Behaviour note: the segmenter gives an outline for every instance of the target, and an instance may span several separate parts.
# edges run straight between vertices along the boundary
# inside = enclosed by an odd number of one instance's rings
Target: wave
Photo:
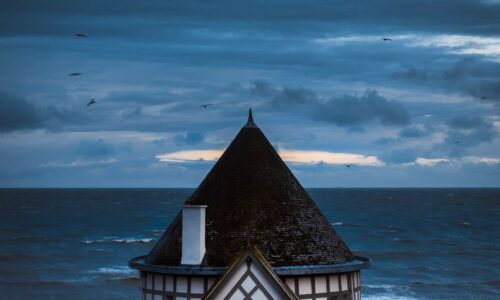
[[[112,267],[101,267],[97,269],[89,272],[91,273],[104,276],[106,281],[111,281],[115,282],[119,281],[124,282],[137,282],[139,279],[139,275],[137,271],[127,266],[116,266]]]
[[[95,272],[108,276],[112,276],[105,279],[107,281],[111,281],[115,282],[120,281],[125,283],[129,283],[133,282],[135,283],[140,279],[139,274],[137,271],[130,268],[126,266],[119,266],[115,267],[106,267],[100,268]]]
[[[407,295],[411,292],[409,292],[409,287],[405,286],[400,286],[388,284],[367,284],[362,287],[369,290],[377,290],[377,295],[363,295],[363,299],[374,300],[416,300],[419,298],[415,298]],[[380,295],[380,290],[383,290]]]
[[[390,295],[371,295],[365,296],[364,294],[362,298],[365,300],[419,300],[419,298],[417,298],[406,296],[401,296],[389,294]]]
[[[146,232],[147,234],[151,234],[157,236],[159,236],[163,234],[164,232],[164,230],[147,230]]]
[[[330,223],[332,226],[336,226],[353,227],[363,227],[363,225],[359,224],[346,222],[342,222],[338,221],[339,222],[332,222]]]
[[[403,228],[389,225],[379,225],[379,226],[384,232],[389,233],[397,233],[406,232],[407,230]]]
[[[152,242],[156,240],[152,238],[102,238],[104,239],[89,240],[85,240],[81,242],[84,244],[91,244],[112,243],[116,243],[121,244],[125,243],[126,244],[137,243],[144,244]]]
[[[382,289],[389,292],[396,292],[394,291],[401,292],[408,292],[409,288],[410,287],[404,286],[400,286],[388,284],[367,284],[362,286],[365,287],[369,289]]]
[[[90,249],[86,250],[89,252],[100,253],[114,253],[114,251],[107,249],[103,249],[99,248],[97,249]]]
[[[367,284],[362,286],[373,289],[379,289],[392,290],[396,287],[394,285],[386,284]]]
[[[442,287],[451,288],[453,288],[460,289],[464,287],[464,284],[459,282],[447,282],[443,283],[437,282],[427,282],[419,281],[415,281],[410,284],[415,287],[426,288],[432,288],[430,289]]]
[[[127,277],[113,277],[105,279],[106,281],[117,282],[129,283],[133,284],[137,284],[140,278],[139,276],[131,276]]]
[[[103,274],[107,274],[118,275],[116,274],[129,275],[136,274],[137,271],[128,267],[129,266],[116,266],[112,267],[101,267],[95,270],[89,272],[92,273]]]

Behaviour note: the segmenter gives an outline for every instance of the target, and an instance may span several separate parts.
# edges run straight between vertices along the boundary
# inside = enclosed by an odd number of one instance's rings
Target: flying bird
[[[209,104],[204,104],[200,105],[200,107],[207,108],[212,105],[214,104],[207,103]]]
[[[383,37],[382,40],[385,41],[392,41],[392,39],[387,37]]]
[[[96,104],[96,102],[94,98],[90,100],[87,104],[88,107],[92,106],[90,105]]]
[[[488,98],[485,96],[481,96],[481,100],[484,100]]]
[[[349,167],[353,166],[350,164],[346,164],[345,166],[349,168]]]
[[[83,74],[84,73],[75,72],[74,73],[70,73],[69,76],[79,76]]]
[[[78,37],[83,38],[87,38],[87,36],[85,34],[81,33],[75,33],[75,36]]]
[[[460,141],[455,141],[455,144],[460,144]]]

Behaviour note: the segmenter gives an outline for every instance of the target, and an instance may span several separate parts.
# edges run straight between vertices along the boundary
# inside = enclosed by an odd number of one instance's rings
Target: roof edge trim
[[[329,274],[356,271],[366,268],[370,265],[370,259],[364,257],[356,256],[354,260],[352,261],[337,264],[319,265],[310,265],[288,266],[273,267],[274,272],[279,276],[292,275],[319,274]],[[211,267],[200,265],[194,266],[186,265],[170,266],[149,264],[145,262],[146,255],[136,257],[130,260],[128,264],[131,268],[143,271],[175,275],[222,275],[226,269],[226,267]]]

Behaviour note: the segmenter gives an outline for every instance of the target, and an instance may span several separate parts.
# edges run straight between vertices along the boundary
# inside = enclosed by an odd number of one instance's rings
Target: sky
[[[255,120],[304,187],[500,187],[500,1],[429,0],[409,1],[269,1],[141,1],[1,0],[0,8],[0,187],[195,187],[199,184],[246,121],[249,107],[253,109]],[[97,103],[87,106],[91,98]]]

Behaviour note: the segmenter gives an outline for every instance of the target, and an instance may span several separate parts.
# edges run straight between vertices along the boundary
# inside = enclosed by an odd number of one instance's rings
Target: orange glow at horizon
[[[282,149],[277,151],[282,159],[288,163],[305,164],[316,164],[320,163],[331,164],[348,164],[374,166],[381,166],[384,164],[375,156],[371,156],[348,153],[342,153],[323,151],[295,150],[288,150]],[[157,160],[163,162],[175,162],[179,163],[184,162],[209,161],[215,161],[220,158],[224,151],[222,150],[215,150],[194,150],[180,151],[158,155],[156,157]]]

